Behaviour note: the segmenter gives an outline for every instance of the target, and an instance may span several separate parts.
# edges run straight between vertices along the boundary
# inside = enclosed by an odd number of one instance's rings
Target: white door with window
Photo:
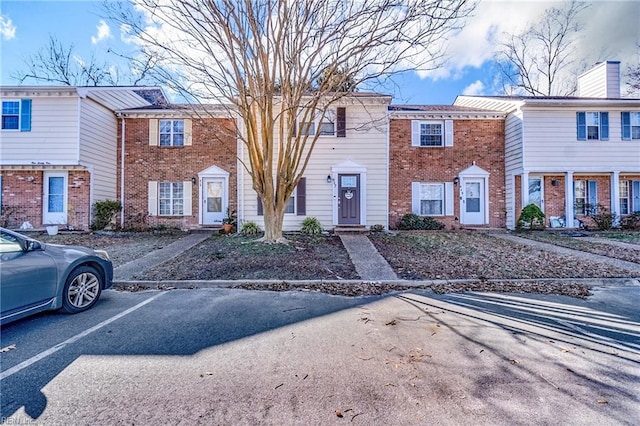
[[[485,224],[485,196],[484,179],[474,179],[466,178],[463,183],[462,188],[462,203],[461,207],[462,213],[462,223],[468,225],[481,225]]]
[[[67,172],[44,172],[43,195],[43,224],[67,224]]]
[[[223,218],[225,217],[226,193],[226,180],[223,178],[202,178],[202,192],[201,196],[202,200],[202,224],[205,225],[222,224]]]

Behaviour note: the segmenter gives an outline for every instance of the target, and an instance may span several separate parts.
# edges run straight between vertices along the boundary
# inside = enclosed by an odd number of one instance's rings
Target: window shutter
[[[412,132],[411,143],[412,146],[420,146],[420,127],[421,122],[418,120],[412,120],[411,124],[412,128]]]
[[[631,138],[631,130],[630,113],[628,112],[621,112],[621,119],[622,127],[621,132],[623,141],[624,140],[630,140]]]
[[[258,216],[262,216],[264,215],[263,208],[263,204],[259,195],[257,195],[257,214]]]
[[[191,146],[192,144],[192,120],[190,119],[185,119],[184,122],[184,145],[187,146]]]
[[[156,216],[158,213],[158,181],[148,181],[148,214],[151,216]]]
[[[337,125],[336,131],[337,137],[346,137],[346,108],[344,107],[338,107],[336,113],[336,127]]]
[[[608,112],[601,112],[600,115],[600,140],[608,140],[609,138],[609,123],[608,116],[609,116]]]
[[[445,215],[448,216],[454,215],[454,187],[453,182],[445,182]]]
[[[25,132],[31,131],[31,122],[32,100],[30,99],[21,99],[21,108],[20,127],[20,131]]]
[[[453,121],[454,120],[445,120],[445,137],[444,146],[448,147],[452,147],[454,143]]]
[[[592,212],[596,212],[598,198],[597,195],[597,181],[592,180],[588,180],[588,200],[587,202],[590,206],[589,210]]]
[[[192,216],[192,188],[193,186],[191,181],[183,181],[183,216]]]
[[[577,119],[577,139],[580,140],[586,140],[587,137],[586,132],[586,113],[584,112],[578,112],[576,113]]]
[[[152,146],[157,146],[159,145],[158,136],[158,119],[149,119],[149,145]]]
[[[411,187],[412,185],[412,213],[418,215],[420,214],[420,182],[412,182]]]
[[[629,212],[633,213],[640,212],[640,181],[636,180],[635,180],[633,181],[632,182],[632,196],[631,211]]]
[[[298,183],[296,190],[296,214],[299,216],[306,216],[306,178],[302,177]]]

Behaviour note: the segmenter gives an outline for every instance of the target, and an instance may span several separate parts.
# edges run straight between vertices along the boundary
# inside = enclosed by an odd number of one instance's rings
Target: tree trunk
[[[285,206],[280,207],[278,206],[274,206],[272,201],[270,202],[263,202],[264,224],[266,230],[262,241],[269,243],[283,242],[282,230],[283,224]]]

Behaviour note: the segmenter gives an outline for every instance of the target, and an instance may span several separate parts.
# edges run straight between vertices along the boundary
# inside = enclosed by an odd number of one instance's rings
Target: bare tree
[[[629,95],[636,95],[640,94],[640,63],[635,63],[627,67],[626,73],[626,78],[629,89]],[[639,54],[640,52],[640,42],[637,46]]]
[[[74,52],[75,45],[64,46],[56,37],[50,36],[48,44],[26,58],[25,62],[26,68],[13,73],[11,77],[22,83],[32,81],[73,86],[93,86],[125,84],[135,86],[150,80],[149,75],[155,63],[155,58],[142,55],[132,58],[109,51],[108,52],[125,59],[128,65],[128,69],[125,73],[116,65],[104,61],[100,62],[93,55],[87,61]]]
[[[575,94],[577,87],[575,76],[580,65],[575,56],[575,44],[577,36],[582,27],[578,19],[580,13],[588,7],[584,2],[573,0],[561,8],[552,7],[546,10],[540,20],[520,34],[505,34],[506,39],[501,45],[496,57],[497,63],[503,78],[503,90],[509,94],[514,91],[536,96],[563,96]]]
[[[166,81],[176,89],[202,102],[223,102],[238,119],[238,136],[245,145],[248,159],[244,165],[251,177],[253,188],[262,199],[265,225],[265,242],[281,241],[284,212],[291,194],[303,174],[318,137],[296,129],[296,124],[324,118],[335,103],[358,87],[364,87],[407,69],[436,67],[442,56],[442,40],[473,7],[465,0],[323,0],[206,0],[137,0],[135,11],[143,10],[144,20],[131,9],[111,8],[111,16],[127,24],[150,56],[159,58]]]

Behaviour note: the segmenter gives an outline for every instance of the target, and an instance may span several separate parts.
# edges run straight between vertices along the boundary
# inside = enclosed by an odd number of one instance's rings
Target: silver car
[[[77,313],[91,308],[98,300],[103,289],[111,287],[113,276],[113,267],[106,250],[94,250],[86,247],[46,244],[0,227],[0,325],[43,311],[60,309],[66,313]]]

